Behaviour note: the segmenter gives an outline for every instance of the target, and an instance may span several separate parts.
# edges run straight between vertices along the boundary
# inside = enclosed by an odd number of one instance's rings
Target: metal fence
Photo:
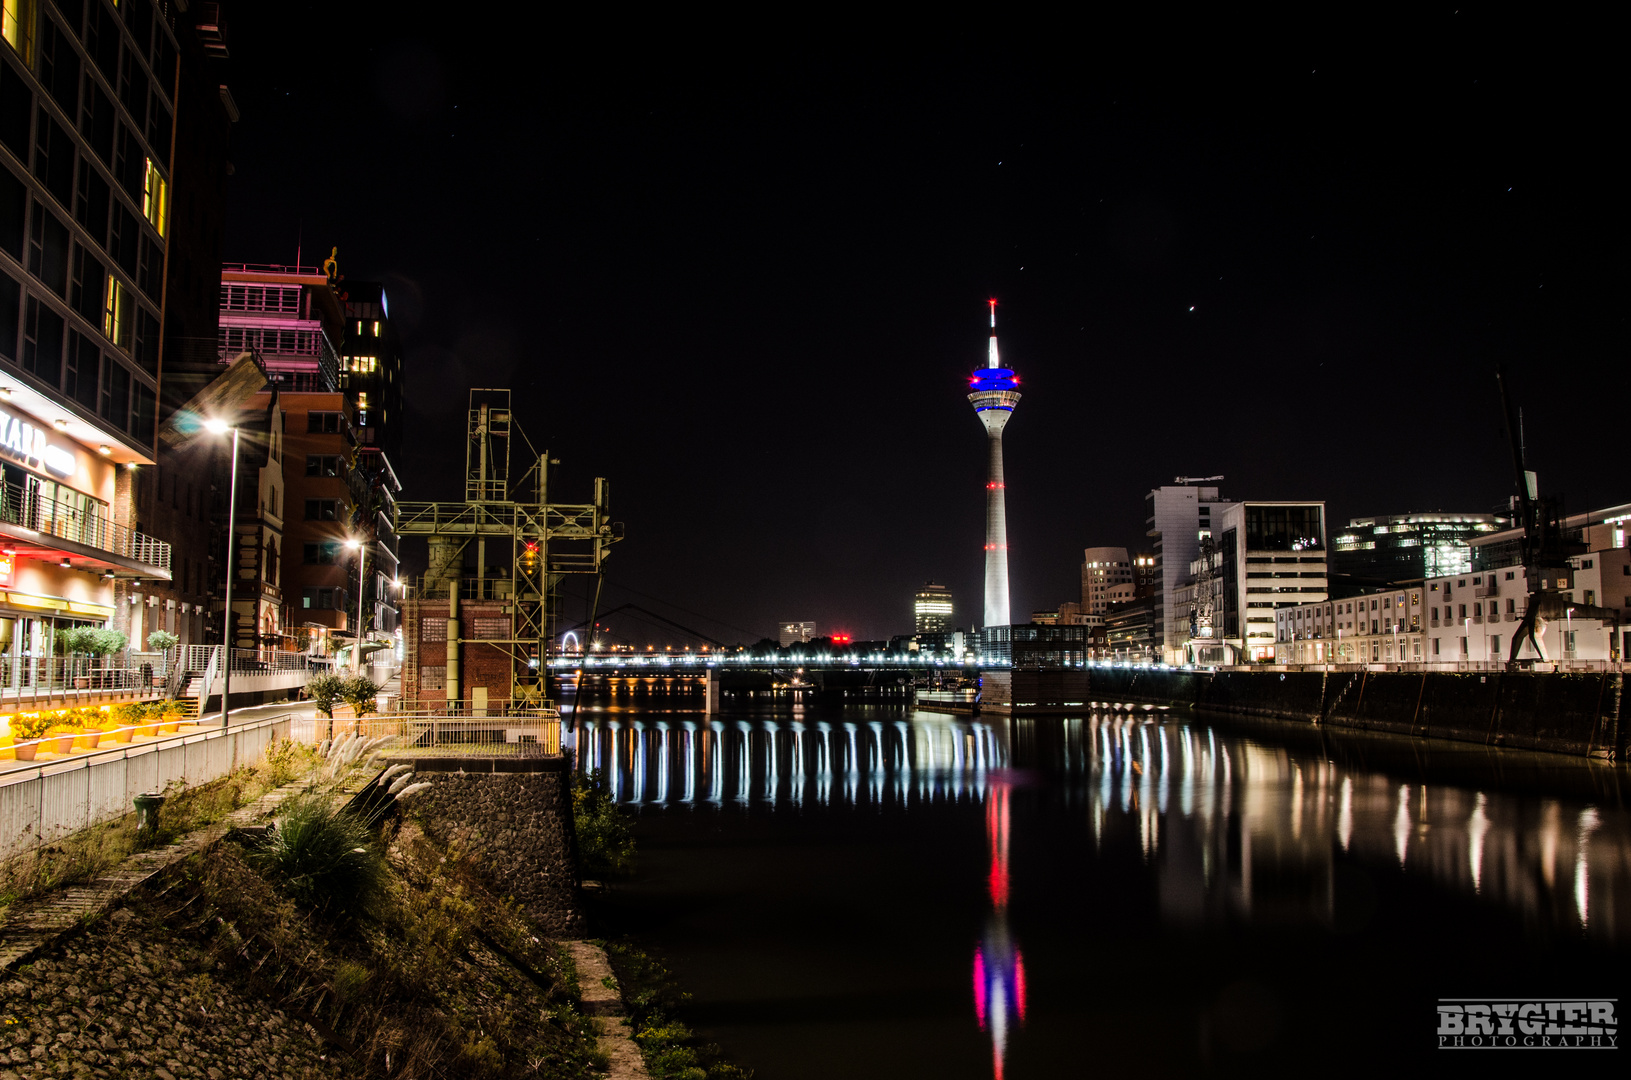
[[[1221,671],[1322,672],[1447,672],[1486,673],[1504,672],[1509,669],[1505,661],[1460,661],[1456,662],[1397,662],[1278,664],[1255,664],[1216,668]],[[1608,673],[1631,671],[1631,664],[1625,661],[1562,659],[1550,661],[1523,660],[1514,671],[1534,673]]]
[[[131,811],[135,794],[162,791],[172,780],[195,786],[219,778],[240,764],[258,759],[275,738],[289,737],[290,716],[277,716],[221,729],[201,729],[147,742],[123,744],[32,765],[12,763],[0,775],[0,859],[7,859]]]
[[[232,649],[230,653],[232,673],[263,673],[300,670],[316,673],[333,670],[333,658],[301,652],[292,652],[268,647],[252,649]],[[208,667],[220,647],[216,645],[181,645],[173,650],[176,665],[186,670],[203,672]]]
[[[462,756],[504,756],[561,753],[561,719],[552,709],[479,716],[449,716],[444,713],[420,712],[400,712],[356,718],[346,707],[336,707],[333,722],[319,716],[311,729],[313,741],[355,734],[368,738],[395,736],[398,749],[421,751],[435,749]]]
[[[161,696],[164,688],[163,671],[146,665],[132,666],[120,658],[53,657],[0,657],[0,700],[8,706],[27,707],[41,703],[76,698],[100,698],[112,694],[128,697]]]

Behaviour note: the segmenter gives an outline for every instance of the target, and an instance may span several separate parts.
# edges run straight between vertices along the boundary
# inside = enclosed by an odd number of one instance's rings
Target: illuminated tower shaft
[[[1000,366],[995,325],[995,303],[991,300],[991,330],[987,366],[971,374],[969,399],[986,430],[988,438],[987,511],[985,553],[984,626],[1008,625],[1010,621],[1009,581],[1002,440],[1003,430],[1021,396],[1017,391],[1018,380],[1013,371]]]

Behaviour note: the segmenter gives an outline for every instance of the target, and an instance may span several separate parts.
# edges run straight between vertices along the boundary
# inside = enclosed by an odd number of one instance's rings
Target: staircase
[[[196,721],[200,715],[201,697],[204,691],[204,673],[197,671],[185,671],[180,680],[180,689],[175,699],[179,704],[181,712],[190,720]]]

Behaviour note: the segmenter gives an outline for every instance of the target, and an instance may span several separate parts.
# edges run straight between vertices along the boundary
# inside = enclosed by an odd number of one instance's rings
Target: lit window
[[[14,49],[27,65],[32,66],[33,58],[34,0],[0,0],[0,35]]]
[[[104,313],[103,332],[108,339],[118,345],[128,348],[131,329],[131,296],[129,290],[113,275],[109,273],[105,292],[106,302]]]
[[[152,159],[147,158],[144,182],[143,207],[144,215],[161,237],[165,237],[167,230],[168,200],[168,183],[159,172]]]
[[[377,337],[380,333],[380,321],[376,320],[373,323],[373,334]]]

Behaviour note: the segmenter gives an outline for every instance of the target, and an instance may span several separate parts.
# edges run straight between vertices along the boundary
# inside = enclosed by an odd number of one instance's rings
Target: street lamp
[[[360,673],[361,642],[362,638],[366,549],[361,541],[354,538],[346,540],[344,546],[358,552],[359,566],[359,579],[357,624],[354,635],[352,668],[354,675]]]
[[[221,706],[221,726],[224,730],[229,724],[229,710],[231,671],[231,651],[232,583],[237,570],[236,563],[235,509],[239,450],[239,428],[219,419],[213,419],[205,422],[206,429],[219,436],[230,430],[232,434],[232,450],[230,468],[229,501],[225,595],[222,650],[223,672],[223,690]]]

